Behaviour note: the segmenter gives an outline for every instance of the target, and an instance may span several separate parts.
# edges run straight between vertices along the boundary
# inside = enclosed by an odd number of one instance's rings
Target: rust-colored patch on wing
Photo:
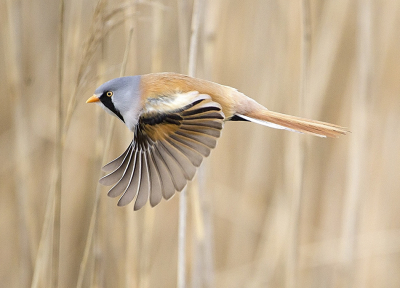
[[[153,125],[145,125],[142,130],[151,140],[155,142],[159,140],[164,139],[170,135],[174,133],[179,129],[179,125],[160,123],[161,124]]]

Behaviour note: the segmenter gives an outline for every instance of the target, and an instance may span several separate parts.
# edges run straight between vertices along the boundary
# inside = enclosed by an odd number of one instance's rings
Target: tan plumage
[[[213,100],[221,105],[223,111],[227,119],[235,115],[242,115],[255,120],[259,120],[268,122],[300,132],[324,137],[337,137],[348,132],[346,128],[336,125],[324,122],[298,117],[270,111],[266,108],[247,96],[233,88],[202,79],[194,78],[185,75],[174,73],[154,73],[142,76],[142,81],[141,85],[143,102],[148,98],[157,97],[157,95],[174,94],[177,92],[199,91],[197,92],[210,95]]]
[[[270,111],[252,99],[232,88],[208,81],[174,73],[155,73],[145,75],[118,78],[101,85],[87,102],[96,102],[108,111],[121,119],[134,133],[134,139],[126,151],[118,158],[103,167],[104,172],[112,172],[100,179],[101,184],[114,185],[107,194],[112,197],[121,196],[118,205],[126,205],[136,197],[134,208],[136,210],[144,206],[148,199],[153,207],[163,198],[170,199],[176,191],[181,191],[194,176],[197,168],[215,146],[224,122],[230,120],[250,121],[275,128],[311,134],[322,137],[334,137],[348,133],[347,129],[333,124],[292,116]]]

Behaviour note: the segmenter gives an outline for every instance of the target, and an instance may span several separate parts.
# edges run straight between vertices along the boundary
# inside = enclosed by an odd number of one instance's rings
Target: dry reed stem
[[[140,261],[139,266],[139,287],[150,287],[150,271],[151,263],[149,256],[151,249],[153,235],[155,214],[154,209],[150,209],[146,207],[144,211],[143,219],[144,225],[140,226],[140,233],[142,236],[140,244],[140,250],[139,257]],[[157,1],[149,2],[151,9],[151,16],[152,20],[151,33],[152,46],[151,51],[151,72],[159,72],[162,70],[163,64],[162,52],[163,22],[165,10],[165,6],[161,3]]]
[[[38,250],[35,262],[33,275],[31,284],[31,288],[44,287],[50,284],[48,283],[44,284],[45,279],[48,278],[45,272],[45,266],[50,264],[51,256],[49,247],[51,246],[52,228],[51,223],[54,223],[54,200],[56,185],[56,173],[54,172],[51,177],[51,187],[48,194],[45,211],[44,220],[41,233]],[[48,255],[46,259],[46,251]]]
[[[278,271],[279,265],[282,258],[287,257],[285,254],[287,247],[287,242],[281,241],[287,237],[287,233],[286,229],[281,229],[281,226],[290,226],[290,220],[291,222],[289,211],[281,208],[286,206],[287,199],[281,194],[279,192],[283,191],[282,183],[279,183],[273,190],[278,192],[272,201],[270,210],[268,210],[264,219],[263,227],[259,246],[256,253],[259,257],[254,265],[256,267],[251,281],[249,287],[255,288],[263,286],[263,284],[272,282],[274,276]],[[285,286],[283,282],[281,286]],[[281,213],[280,210],[284,210]]]
[[[214,258],[215,260],[214,252],[215,254],[214,247],[214,237],[212,211],[211,209],[212,205],[208,200],[207,202],[203,201],[202,204],[204,229],[203,233],[204,233],[203,247],[204,246],[201,256],[202,262],[204,267],[200,274],[203,279],[204,287],[215,287],[215,275]],[[200,191],[204,191],[204,187],[199,186]]]
[[[63,127],[63,139],[65,139],[76,105],[76,96],[81,92],[83,87],[89,82],[88,77],[90,70],[90,61],[94,56],[99,46],[102,42],[105,36],[126,20],[127,16],[115,20],[114,18],[118,18],[120,12],[123,12],[126,8],[134,5],[134,3],[128,2],[123,3],[118,6],[105,15],[102,15],[106,8],[106,1],[99,0],[93,15],[92,25],[89,33],[89,37],[86,42],[83,52],[83,56],[79,67],[76,84],[73,92],[70,98],[65,118],[65,123]],[[101,190],[98,184],[96,191],[96,197],[93,211],[91,219],[89,231],[84,254],[81,264],[77,284],[79,288],[83,284],[83,278],[85,274],[87,261],[92,241],[96,220],[99,197]],[[105,146],[105,151],[109,151],[112,132],[114,128],[115,119],[112,119],[110,123],[109,134],[109,140]],[[122,63],[121,74],[123,74],[126,68],[127,56],[127,52],[126,52]],[[131,35],[129,37],[129,41],[130,43]],[[106,152],[102,155],[108,155]],[[127,49],[130,47],[127,44]]]
[[[90,30],[88,34],[89,36],[84,45],[82,59],[79,66],[75,86],[68,103],[65,118],[63,135],[65,139],[71,122],[72,116],[75,110],[77,103],[77,95],[80,95],[89,82],[92,82],[89,77],[91,71],[91,67],[90,63],[95,55],[98,48],[101,44],[103,37],[111,32],[115,28],[124,23],[131,15],[121,17],[117,17],[122,10],[130,5],[134,5],[134,3],[128,2],[123,3],[109,12],[106,16],[103,16],[102,11],[106,9],[106,0],[99,0],[94,12]],[[115,20],[116,17],[119,20]]]
[[[62,184],[63,142],[62,136],[63,122],[63,92],[64,58],[64,12],[65,14],[64,0],[60,0],[59,9],[60,16],[59,21],[58,50],[57,54],[58,76],[58,87],[57,110],[58,110],[56,124],[57,122],[56,137],[56,179],[54,201],[54,222],[53,231],[52,272],[52,287],[59,287],[60,250],[61,234],[61,211]]]
[[[177,285],[178,288],[182,288],[186,287],[186,234],[187,224],[186,226],[187,220],[187,197],[186,192],[187,188],[186,187],[180,192],[179,205],[179,215],[178,238],[178,262],[177,266],[178,270]]]
[[[91,27],[89,30],[89,36],[84,45],[83,52],[77,74],[77,80],[67,106],[67,110],[65,118],[65,122],[64,133],[66,135],[68,131],[72,117],[76,104],[76,98],[81,88],[82,84],[86,82],[89,73],[90,61],[94,55],[97,49],[101,42],[103,22],[102,24],[102,15],[101,11],[105,8],[107,2],[103,0],[99,0],[96,6],[93,16]]]
[[[94,180],[95,186],[96,188],[94,205],[92,212],[96,216],[91,234],[92,239],[91,241],[87,235],[87,239],[92,246],[88,248],[92,253],[92,255],[89,268],[86,268],[87,272],[82,274],[84,277],[85,273],[89,279],[89,287],[102,287],[105,283],[104,274],[106,269],[102,258],[107,244],[106,238],[102,232],[104,228],[103,218],[99,217],[100,215],[101,191],[104,191],[97,181],[102,174],[99,170]],[[115,120],[109,123],[110,135],[104,134],[104,128],[106,124],[104,112],[102,109],[96,109],[96,115],[97,121],[96,125],[97,129],[96,142],[96,151],[95,156],[96,158],[95,167],[102,167],[105,155],[105,146],[110,144],[106,143],[106,139],[109,139],[113,138],[113,127]],[[103,25],[103,36],[100,41],[100,58],[97,67],[98,80],[95,86],[98,86],[106,81],[105,73],[108,65],[107,60],[109,55],[108,42],[108,34],[105,34],[105,30]],[[107,12],[105,9],[100,11],[102,19],[104,19]],[[108,1],[106,0],[105,7],[108,7]],[[85,253],[86,251],[86,243],[85,244]],[[102,21],[103,24],[106,21]]]
[[[131,209],[126,209],[127,225],[126,243],[127,247],[126,246],[125,273],[125,287],[139,287],[137,280],[139,279],[139,275],[137,265],[136,265],[138,257],[138,240],[136,236],[138,231],[137,218],[137,214],[133,213]]]
[[[367,125],[368,120],[367,115],[368,106],[367,101],[370,97],[371,62],[372,24],[372,1],[358,1],[357,28],[357,49],[358,53],[357,62],[358,69],[357,90],[352,98],[352,108],[351,121],[354,132],[350,141],[348,167],[349,171],[344,202],[344,214],[342,226],[342,232],[343,238],[341,250],[342,266],[342,271],[344,274],[344,282],[347,287],[354,287],[355,283],[355,252],[357,248],[356,237],[358,233],[360,205],[360,197],[364,189],[365,161],[367,137],[368,126]]]
[[[308,109],[304,113],[310,117],[316,117],[322,113],[322,108],[324,100],[324,96],[329,83],[335,62],[340,46],[340,40],[346,28],[346,17],[350,9],[350,5],[351,1],[334,1],[332,2],[328,1],[323,3],[323,9],[320,18],[321,22],[318,26],[318,30],[315,36],[315,45],[313,48],[313,54],[310,60],[310,73],[309,77],[313,84],[309,88],[308,102],[314,104],[303,108]],[[332,19],[335,19],[335,25],[332,25]]]
[[[206,1],[204,9],[204,13],[203,18],[207,20],[204,21],[202,37],[202,46],[203,54],[204,68],[203,74],[209,79],[213,79],[213,73],[216,54],[216,35],[218,35],[219,21],[221,21],[220,16],[222,9],[223,5],[222,1],[218,0],[219,1]]]
[[[99,203],[101,196],[102,186],[98,183],[97,183],[95,195],[95,199],[88,231],[84,252],[80,266],[79,274],[77,284],[78,288],[82,287],[90,252],[92,247],[93,239],[94,234],[98,215],[98,209]],[[111,117],[109,125],[106,135],[107,135],[106,145],[104,147],[103,155],[101,163],[105,163],[105,160],[109,158],[109,153],[113,137],[113,133],[115,125],[115,117]],[[121,78],[125,73],[127,62],[128,60],[129,50],[133,33],[133,29],[130,29],[123,58],[120,73]]]
[[[73,55],[69,57],[69,67],[79,67],[81,59],[82,48],[81,37],[82,29],[83,25],[82,20],[82,14],[84,2],[80,1],[70,1],[71,6],[70,11],[74,11],[70,17],[71,24],[70,28],[66,31],[65,50],[65,55]],[[77,71],[74,69],[66,69],[65,74],[65,81],[75,80],[76,75],[75,74]],[[69,93],[68,88],[69,88],[67,85],[65,93]],[[68,15],[65,17],[68,19]],[[75,88],[72,86],[73,90]]]
[[[163,6],[158,2],[153,2],[152,9],[152,39],[151,62],[151,68],[152,72],[160,72],[162,69],[162,65],[163,61],[162,56],[162,42],[161,44],[162,38],[163,18],[164,10]]]
[[[187,190],[186,188],[180,193],[179,206],[179,215],[178,238],[178,266],[177,264],[178,272],[177,287],[182,288],[186,287],[186,253],[187,219]],[[204,2],[203,0],[194,0],[193,7],[191,27],[191,34],[189,47],[188,68],[188,75],[194,77],[196,73],[196,68],[197,54],[199,34],[200,26],[201,16],[203,12]]]
[[[139,283],[139,287],[150,287],[150,281],[151,279],[150,274],[151,260],[149,256],[151,251],[151,247],[154,242],[152,241],[152,237],[154,229],[154,221],[155,217],[154,210],[146,206],[144,213],[144,225],[142,225],[142,240],[140,252],[139,278],[140,282]]]
[[[132,209],[126,209],[125,213],[127,230],[126,233],[126,242],[125,265],[125,287],[139,287],[139,273],[138,262],[139,256],[138,249],[140,241],[138,238],[139,230],[138,232],[140,219],[136,219],[138,218],[136,213],[132,213]],[[137,17],[129,17],[125,23],[125,30],[129,37],[129,42],[134,43],[129,50],[131,54],[137,56],[137,36],[138,30]],[[137,5],[132,5],[124,10],[125,16],[132,15],[137,15]],[[130,63],[131,71],[137,71],[137,62],[131,60]],[[128,54],[125,54],[127,60],[123,63],[128,63]],[[126,67],[122,69],[126,72]],[[128,52],[128,48],[127,50],[124,52]]]
[[[86,274],[87,264],[90,254],[93,242],[93,237],[95,230],[97,222],[98,212],[98,208],[101,196],[101,191],[102,191],[101,187],[98,183],[96,184],[95,199],[93,204],[93,208],[90,220],[84,251],[80,265],[79,270],[78,278],[76,287],[78,288],[83,287],[84,278]],[[110,123],[109,128],[106,132],[110,132],[108,139],[112,137],[113,123]],[[103,154],[104,155],[102,160],[104,160],[108,154],[107,146],[105,144]],[[108,144],[111,141],[107,141]],[[92,277],[91,280],[95,280]],[[98,175],[101,176],[101,173]]]
[[[202,256],[202,244],[204,241],[204,224],[200,205],[199,184],[200,180],[198,174],[197,178],[192,181],[188,187],[188,189],[190,192],[189,202],[189,206],[191,222],[191,228],[192,233],[191,242],[191,257],[192,259],[190,267],[191,267],[191,283],[190,287],[194,288],[202,286],[202,262],[201,264]]]
[[[94,223],[93,227],[94,231],[91,231],[87,236],[88,243],[85,244],[85,253],[86,251],[86,244],[88,244],[91,255],[88,267],[82,275],[86,275],[87,282],[89,287],[101,287],[105,285],[106,281],[104,276],[106,268],[104,258],[107,245],[107,238],[104,233],[104,217],[108,216],[112,219],[112,215],[101,215],[101,205],[102,201],[101,192],[105,189],[99,185],[98,180],[102,173],[99,170],[98,172],[93,180],[95,187],[95,203],[92,212],[90,226],[92,223],[92,216],[95,215]],[[113,126],[115,121],[113,117],[107,118],[114,121],[109,122],[109,126],[107,128],[106,121],[107,117],[101,109],[96,109],[96,115],[97,121],[96,125],[97,129],[96,142],[96,152],[95,156],[96,161],[94,167],[100,167],[104,164],[105,150],[105,146],[112,144],[106,142],[108,140],[113,138]],[[108,63],[107,59],[110,54],[108,34],[105,34],[105,27],[103,27],[103,36],[100,41],[100,50],[96,74],[97,81],[94,87],[98,86],[108,80],[105,75],[108,68]],[[100,11],[103,19],[107,12],[105,9]],[[110,134],[105,134],[104,132],[110,132]],[[105,7],[108,7],[108,0]],[[118,281],[115,285],[119,286]],[[91,240],[88,238],[94,238]]]
[[[121,21],[113,21],[112,17],[123,10],[130,3],[122,3],[121,5],[110,12],[105,17],[101,14],[106,5],[105,1],[100,0],[95,10],[92,22],[92,27],[89,32],[89,37],[85,45],[82,59],[79,68],[75,89],[70,98],[65,118],[63,114],[62,96],[63,62],[63,48],[64,50],[63,31],[64,5],[63,1],[60,2],[60,18],[59,63],[59,95],[58,128],[57,133],[56,154],[56,163],[59,175],[56,182],[56,191],[61,191],[62,157],[62,152],[64,148],[64,143],[76,104],[76,97],[83,87],[88,81],[88,76],[90,69],[90,62],[101,42],[103,37],[109,33],[113,29],[122,23]],[[54,233],[59,235],[59,223],[59,215],[54,219],[55,223]],[[60,202],[59,197],[55,197],[55,211],[60,211]],[[55,244],[54,249],[54,261],[60,262],[58,261],[59,256],[55,251],[58,251],[57,244]],[[103,23],[102,19],[107,19],[105,31],[102,31]],[[58,279],[58,274],[54,274],[53,280]],[[59,242],[56,236],[54,241]],[[57,285],[54,281],[52,285]]]
[[[289,152],[289,158],[293,160],[286,163],[290,166],[293,165],[293,177],[287,177],[292,180],[292,181],[291,218],[289,236],[289,245],[287,261],[287,280],[286,287],[296,287],[299,275],[298,266],[299,261],[298,256],[299,240],[299,236],[301,224],[301,212],[302,204],[304,160],[305,138],[296,136],[298,137],[292,138],[291,145]],[[305,100],[307,94],[309,65],[309,61],[311,53],[311,26],[310,7],[309,0],[302,0],[301,11],[301,16],[302,22],[301,31],[302,35],[301,40],[301,68],[299,94],[297,101],[297,115],[303,115],[304,113],[303,109]]]
[[[191,287],[215,287],[214,267],[213,232],[212,206],[209,202],[209,196],[206,192],[206,173],[207,163],[198,168],[196,180],[189,187],[190,195],[192,226],[192,239],[191,272]],[[200,40],[199,38],[201,52],[199,53],[201,57],[198,61],[200,66],[202,77],[212,79],[211,72],[212,68],[212,56],[214,48],[213,36],[216,29],[216,16],[219,11],[219,4],[217,0],[211,3],[204,1],[201,5],[201,12],[199,16],[201,25]]]
[[[138,257],[138,252],[137,254],[139,240],[137,240],[138,226],[136,214],[132,213],[132,209],[126,209],[126,221],[127,227],[126,238],[125,279],[125,287],[138,287],[137,279],[139,278],[137,261]],[[135,43],[134,38],[134,31],[137,27],[135,19],[132,17],[126,21],[126,31],[129,36],[128,41]],[[123,62],[125,67],[122,67],[122,70],[126,72],[126,66],[128,62],[128,52],[133,49],[126,49]],[[126,15],[127,14],[135,15],[136,6],[132,6],[125,10]],[[132,51],[132,52],[136,54],[136,51]]]
[[[31,246],[33,241],[30,229],[32,229],[31,217],[28,217],[27,195],[31,192],[29,183],[31,166],[28,154],[29,149],[28,124],[25,117],[27,110],[22,98],[24,85],[23,81],[23,64],[21,59],[23,43],[22,34],[22,6],[20,2],[8,0],[6,3],[7,14],[6,33],[5,58],[7,70],[7,78],[9,85],[9,91],[13,107],[13,115],[14,137],[13,141],[15,146],[14,157],[16,165],[14,176],[14,181],[16,188],[16,202],[18,217],[18,228],[19,234],[18,241],[20,250],[18,255],[20,267],[18,279],[20,287],[28,286],[32,276],[32,262],[34,258],[34,252],[35,248]]]
[[[212,232],[211,217],[209,205],[204,199],[205,195],[201,192],[205,190],[205,175],[203,175],[204,169],[199,169],[197,175],[196,179],[193,180],[188,187],[190,194],[189,194],[192,229],[191,228],[192,233],[191,276],[191,287],[195,288],[198,287],[214,287],[213,258],[213,252],[212,241],[213,237]]]
[[[309,0],[302,0],[302,7],[301,13],[302,19],[301,34],[302,32],[301,43],[302,56],[301,61],[302,61],[301,68],[300,92],[300,96],[298,99],[298,109],[299,115],[303,115],[302,113],[304,109],[304,103],[308,93],[308,88],[310,64],[312,36],[311,25],[311,9]]]
[[[186,192],[187,188],[185,187],[180,194],[179,202],[178,235],[178,245],[177,268],[177,287],[180,288],[186,287],[186,233],[187,201]],[[178,26],[179,32],[179,53],[181,72],[186,73],[188,66],[188,37],[187,30],[188,24],[186,12],[187,6],[187,0],[177,0],[178,4],[178,18],[179,22]]]
[[[188,66],[188,30],[187,32],[188,25],[188,21],[187,17],[188,11],[188,1],[186,0],[177,0],[178,12],[179,46],[179,51],[180,67],[181,73],[186,73]]]
[[[197,63],[197,56],[198,44],[200,25],[204,8],[205,0],[194,0],[191,27],[191,33],[189,49],[188,66],[188,75],[195,78]]]
[[[98,216],[99,203],[101,198],[102,186],[96,183],[95,197],[87,236],[83,255],[80,264],[76,288],[82,287],[87,268],[89,257],[93,249],[95,236]],[[97,27],[95,19],[104,19],[104,11],[107,5],[107,1],[101,0],[97,3],[93,18],[91,31],[95,25],[96,27],[98,40],[96,40],[101,47],[101,59],[99,65],[100,75],[104,74],[105,66],[104,59],[106,58],[104,50],[106,45],[104,29]],[[104,146],[104,142],[102,151],[100,151],[101,147],[101,140],[106,141],[100,137],[102,136],[98,128],[96,143],[96,159],[101,159],[95,162],[96,163],[103,164],[110,147],[113,129],[114,127],[114,119],[112,116],[107,132],[107,140]],[[83,59],[79,68],[77,85],[79,86],[80,78],[82,69],[89,69],[84,64],[89,65],[89,60],[85,60],[86,57],[94,57],[92,56],[87,56],[95,52],[89,53],[86,51],[92,50],[88,46],[96,41],[91,39],[94,35],[89,31],[89,37],[86,43],[85,53]],[[95,276],[97,266],[93,264],[92,271],[93,277],[90,277],[90,286],[92,287],[97,279]],[[100,111],[97,111],[99,122],[98,120],[98,125],[100,125]],[[71,97],[69,108],[72,107],[72,99]],[[101,177],[102,172],[99,172],[97,179]],[[102,20],[98,20],[99,25],[104,22]],[[98,77],[102,79],[102,76]],[[73,96],[76,92],[75,90]]]

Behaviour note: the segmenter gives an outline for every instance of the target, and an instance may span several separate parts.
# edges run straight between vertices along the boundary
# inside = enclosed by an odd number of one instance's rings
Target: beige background
[[[205,4],[200,23],[196,75],[238,89],[272,110],[330,122],[349,127],[351,134],[337,139],[325,139],[276,130],[249,123],[228,122],[217,146],[188,190],[187,265],[187,287],[400,287],[400,281],[400,96],[400,2],[385,0],[370,1],[334,0],[322,1],[208,0]],[[153,209],[148,206],[135,213],[132,205],[122,208],[116,206],[116,199],[107,198],[105,188],[101,187],[92,240],[84,272],[79,273],[85,249],[101,166],[123,152],[133,136],[117,119],[110,148],[104,152],[109,136],[111,117],[98,107],[84,103],[99,83],[120,75],[121,67],[126,64],[125,76],[160,71],[186,72],[193,2],[184,0],[148,1],[110,1],[96,6],[98,1],[66,1],[64,11],[62,114],[58,112],[57,104],[60,69],[58,65],[60,13],[58,1],[46,0],[18,1],[0,1],[0,229],[0,282],[2,287],[52,287],[52,236],[54,216],[61,211],[54,204],[58,162],[55,156],[58,139],[63,139],[60,254],[59,287],[75,287],[81,278],[83,287],[176,287],[177,273],[179,195]],[[59,118],[66,127],[60,137],[56,132]],[[124,54],[127,49],[130,53],[124,62]]]

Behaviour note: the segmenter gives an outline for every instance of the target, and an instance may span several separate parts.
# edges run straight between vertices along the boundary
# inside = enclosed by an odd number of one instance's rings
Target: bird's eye
[[[113,96],[113,92],[112,91],[108,91],[107,93],[106,91],[106,95],[109,97]]]

